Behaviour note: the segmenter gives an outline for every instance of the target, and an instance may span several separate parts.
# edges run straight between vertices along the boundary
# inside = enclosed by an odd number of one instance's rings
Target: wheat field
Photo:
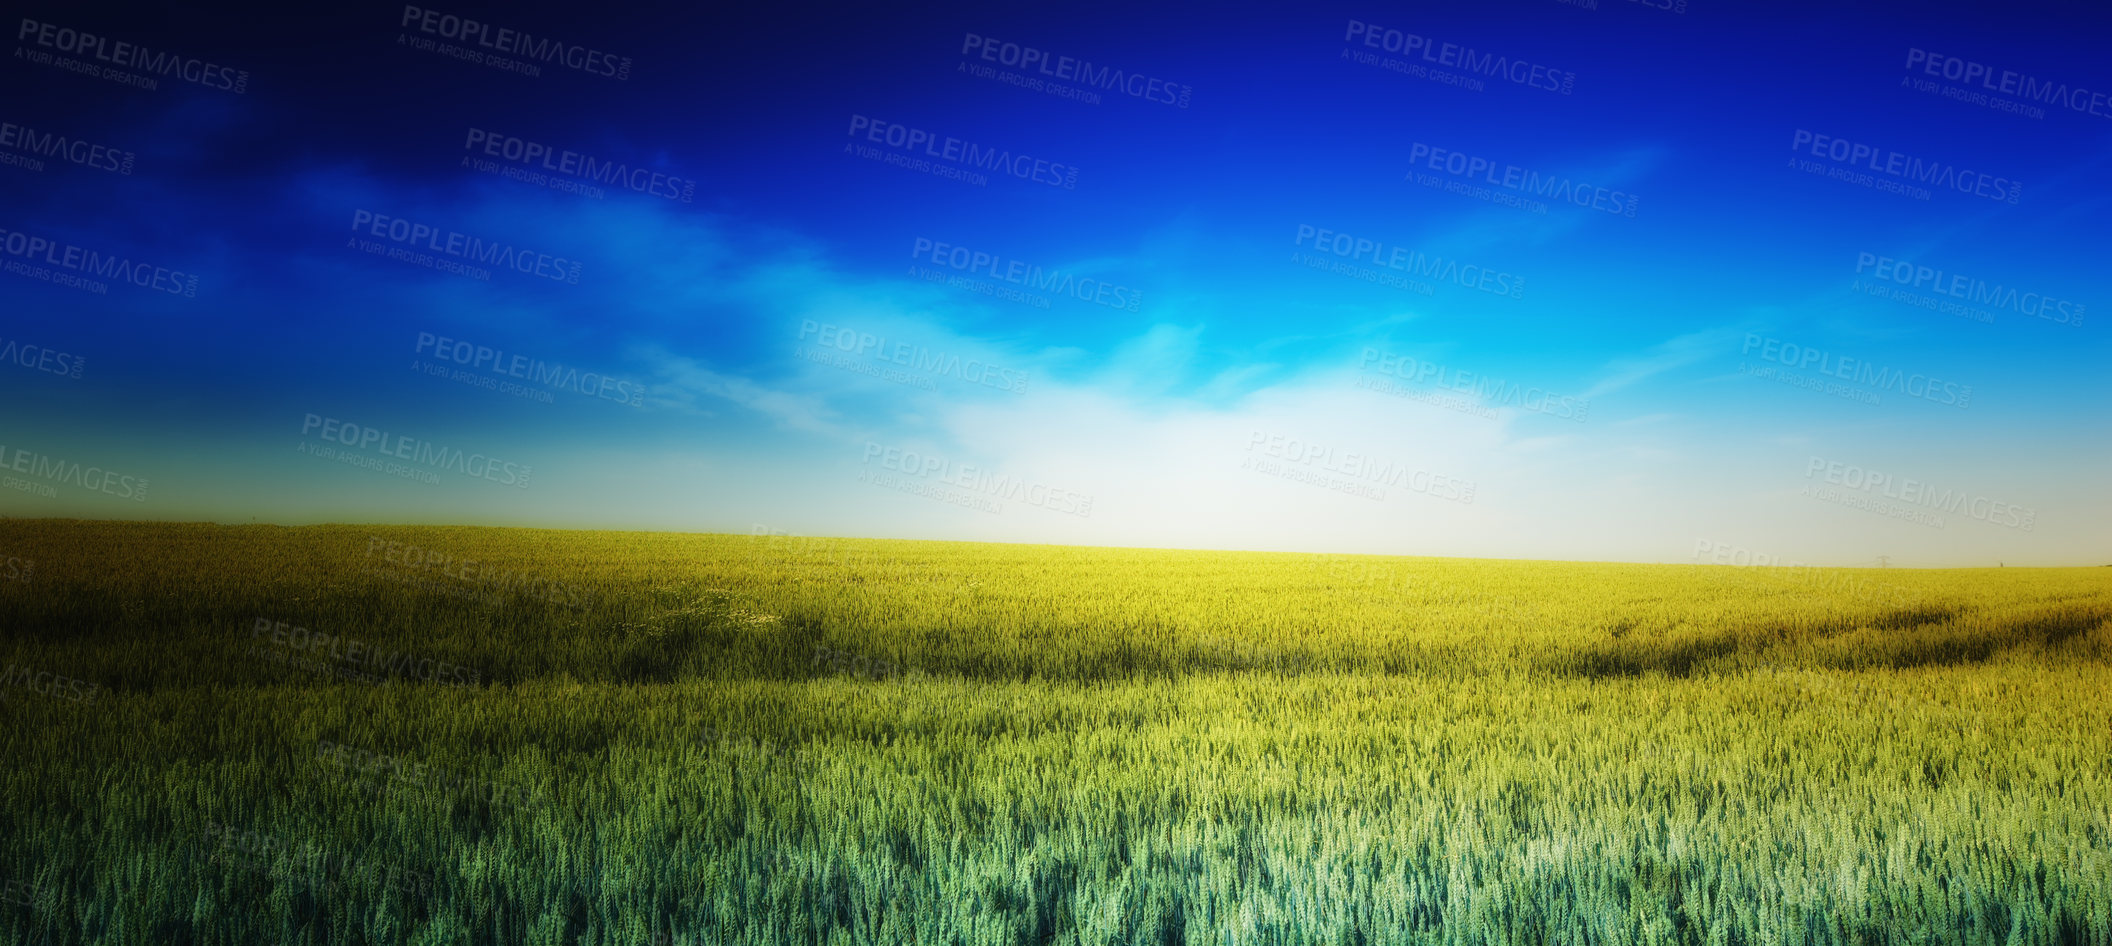
[[[482,528],[225,526],[0,520],[5,820],[0,835],[0,939],[17,943],[934,944],[2112,943],[2112,573],[2104,569],[1852,570],[1556,563]]]

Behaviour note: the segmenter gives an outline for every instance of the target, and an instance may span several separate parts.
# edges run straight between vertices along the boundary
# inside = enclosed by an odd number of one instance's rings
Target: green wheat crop
[[[0,520],[0,553],[35,565],[1,586],[0,941],[25,943],[932,944],[2112,943],[2112,574],[2103,569],[1843,570],[1583,564],[471,528],[242,527]]]

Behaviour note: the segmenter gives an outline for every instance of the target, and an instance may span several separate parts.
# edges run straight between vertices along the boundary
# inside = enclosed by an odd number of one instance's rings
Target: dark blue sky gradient
[[[2106,229],[2112,118],[2052,107],[2036,119],[1904,88],[1913,47],[2112,93],[2112,14],[2095,5],[1761,4],[1693,0],[1679,13],[1628,0],[1476,3],[827,7],[430,3],[433,9],[631,57],[624,81],[551,66],[529,78],[400,45],[404,5],[15,5],[10,14],[199,57],[249,71],[243,95],[170,80],[145,91],[31,62],[13,39],[0,120],[136,153],[130,175],[47,159],[42,170],[0,165],[0,227],[197,274],[195,299],[119,284],[100,295],[0,272],[0,339],[85,357],[81,379],[0,363],[0,446],[135,471],[155,484],[140,503],[80,489],[0,489],[0,513],[221,520],[479,522],[1187,546],[1686,561],[1707,543],[1832,564],[2099,563],[2109,550]],[[298,453],[308,413],[349,419],[533,465],[528,489],[451,476],[427,486]],[[1378,503],[1241,468],[1257,429],[1425,465],[1480,484],[1471,505],[1395,490]],[[502,271],[484,283],[348,249],[355,210],[407,218],[579,262],[577,285]],[[869,483],[871,445],[917,447],[1095,496],[1090,517],[1009,503],[997,514]],[[413,372],[421,332],[601,372],[650,389],[637,408],[560,391],[548,405]],[[517,136],[694,182],[690,203],[613,189],[595,200],[464,168],[471,128]],[[994,175],[981,187],[846,154],[853,116],[882,119],[1077,168],[1074,190]],[[2015,204],[1947,190],[1920,201],[1789,168],[1799,128],[2022,182]],[[1357,381],[1367,347],[1590,401],[1585,423],[1507,408],[1495,420],[1364,390]],[[1940,527],[1802,496],[1814,456],[1949,485],[2034,511],[2031,530],[1952,515]],[[1992,323],[1946,315],[1853,290],[1862,253],[1903,259],[2083,305],[2080,326],[2000,310]],[[1119,67],[1193,89],[1185,109],[1109,92],[1087,105],[964,73],[968,33]],[[1574,73],[1570,95],[1495,80],[1475,92],[1344,59],[1352,19]],[[1141,291],[1136,312],[1056,295],[1045,309],[924,281],[909,273],[918,239],[955,244]],[[1639,195],[1634,218],[1558,204],[1541,215],[1415,184],[1418,143]],[[1300,226],[1327,229],[1523,278],[1518,299],[1431,279],[1421,295],[1293,263]],[[901,385],[794,357],[810,320],[1000,365],[1032,378],[1023,395],[936,375]],[[1754,335],[1972,386],[1969,407],[1885,394],[1880,404],[1752,378]]]

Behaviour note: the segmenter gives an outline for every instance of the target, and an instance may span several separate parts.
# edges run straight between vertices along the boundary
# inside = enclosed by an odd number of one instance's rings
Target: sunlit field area
[[[483,528],[243,527],[0,520],[4,820],[0,820],[0,941],[15,943],[735,944],[2112,943],[2112,569],[1853,570],[1399,558]]]

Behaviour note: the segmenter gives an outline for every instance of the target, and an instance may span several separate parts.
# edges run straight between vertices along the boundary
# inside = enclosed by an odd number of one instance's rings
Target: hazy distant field
[[[2112,943],[2112,569],[1911,571],[1637,566],[450,528],[226,528],[0,520],[1,695],[0,941],[39,943],[1210,943]]]

